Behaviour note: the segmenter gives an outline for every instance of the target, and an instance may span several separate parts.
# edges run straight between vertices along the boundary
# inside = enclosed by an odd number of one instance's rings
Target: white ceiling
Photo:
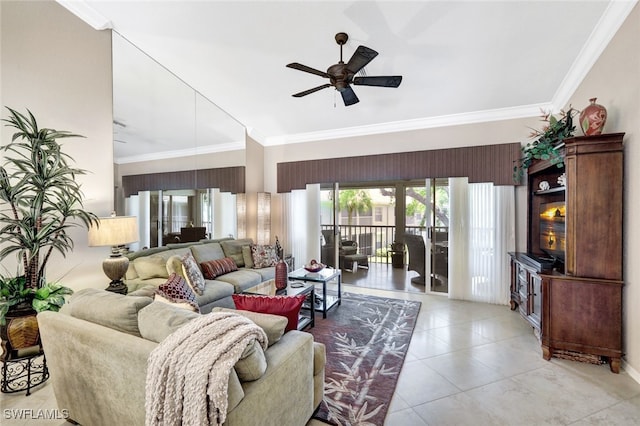
[[[265,145],[312,140],[347,134],[363,134],[485,120],[538,115],[540,107],[558,109],[562,107],[631,10],[636,1],[223,1],[111,1],[101,0],[63,1],[59,2],[95,27],[111,27],[245,126],[251,136]],[[298,62],[323,71],[339,60],[339,47],[333,39],[337,32],[347,32],[350,38],[344,48],[345,63],[359,45],[370,47],[380,53],[365,69],[367,75],[403,75],[402,85],[397,89],[360,86],[353,87],[361,102],[345,108],[339,93],[330,87],[302,98],[293,98],[291,94],[326,83],[322,77],[287,68],[289,62]]]

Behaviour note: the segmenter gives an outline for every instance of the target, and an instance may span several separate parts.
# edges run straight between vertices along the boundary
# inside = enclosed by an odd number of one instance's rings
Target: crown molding
[[[610,2],[564,78],[552,99],[553,111],[558,111],[565,106],[613,38],[635,6],[638,0],[620,0]]]
[[[547,110],[551,108],[551,103],[541,103],[521,106],[440,116],[361,126],[323,131],[271,137],[264,139],[263,146],[273,146],[333,139],[399,132],[478,123],[540,116],[540,109]]]
[[[125,157],[119,157],[113,159],[116,164],[125,164],[141,162],[163,160],[200,155],[213,153],[226,152],[245,149],[245,142],[243,141],[222,144],[203,146],[180,150],[166,151],[145,154]]]
[[[85,1],[77,0],[57,0],[55,1],[74,14],[79,18],[97,30],[113,29],[112,22],[90,6]]]

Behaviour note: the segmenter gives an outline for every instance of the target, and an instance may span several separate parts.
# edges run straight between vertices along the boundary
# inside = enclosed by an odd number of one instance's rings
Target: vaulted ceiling
[[[321,139],[344,134],[363,134],[496,119],[538,115],[539,108],[561,109],[634,6],[634,1],[224,1],[112,1],[100,0],[66,1],[58,1],[96,28],[112,28],[245,126],[252,137],[264,145]],[[402,84],[397,88],[354,86],[360,103],[345,108],[339,92],[330,87],[298,99],[290,95],[328,82],[322,77],[284,67],[289,63],[298,62],[322,71],[339,61],[340,50],[334,39],[337,32],[347,32],[350,38],[344,47],[344,61],[348,60],[359,45],[368,46],[380,54],[364,68],[366,75],[403,75]]]

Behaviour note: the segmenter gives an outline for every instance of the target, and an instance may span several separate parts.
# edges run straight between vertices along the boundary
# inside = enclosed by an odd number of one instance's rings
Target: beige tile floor
[[[611,373],[606,365],[595,365],[558,359],[542,360],[538,342],[527,323],[515,312],[510,311],[508,307],[449,300],[443,297],[404,292],[365,289],[346,285],[346,291],[423,301],[421,311],[385,424],[389,426],[454,425],[640,425],[640,385],[623,371],[618,375]],[[0,424],[4,426],[43,425],[71,425],[60,419],[17,420],[10,417],[21,409],[23,414],[38,414],[38,410],[55,414],[57,407],[51,384],[47,383],[28,396],[1,394]]]

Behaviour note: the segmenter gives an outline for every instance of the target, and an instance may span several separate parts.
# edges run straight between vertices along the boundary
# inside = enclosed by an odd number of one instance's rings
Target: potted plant
[[[5,153],[5,162],[0,168],[0,261],[11,255],[17,256],[19,266],[15,276],[0,278],[0,324],[5,337],[7,332],[5,318],[22,313],[34,316],[36,312],[44,310],[58,310],[64,302],[64,295],[72,293],[70,289],[57,283],[46,283],[45,268],[54,250],[64,255],[73,250],[73,242],[68,233],[69,229],[80,226],[87,228],[98,222],[95,214],[83,210],[83,195],[80,184],[75,179],[87,171],[72,166],[73,159],[63,152],[58,139],[79,136],[68,132],[45,128],[39,128],[35,118],[29,110],[26,115],[7,107],[10,118],[1,120],[17,130],[10,143],[1,148]]]
[[[566,138],[573,137],[575,130],[573,123],[573,117],[577,111],[570,107],[568,111],[561,110],[559,118],[543,110],[541,112],[541,121],[546,123],[541,130],[533,129],[529,137],[536,139],[521,148],[522,156],[514,167],[514,182],[520,182],[525,172],[531,165],[534,160],[548,160],[551,164],[561,168],[564,166],[563,158],[558,149]]]

